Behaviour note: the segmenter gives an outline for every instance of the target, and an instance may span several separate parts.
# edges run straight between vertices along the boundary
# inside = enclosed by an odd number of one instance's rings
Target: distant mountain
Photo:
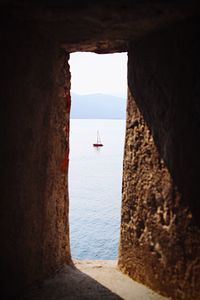
[[[124,98],[119,97],[110,95],[100,94],[95,94],[83,95],[73,94],[72,92],[71,118],[76,119],[125,119],[126,113],[126,99]]]

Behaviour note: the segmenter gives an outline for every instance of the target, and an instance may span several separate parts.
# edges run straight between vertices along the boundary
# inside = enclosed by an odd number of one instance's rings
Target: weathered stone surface
[[[29,0],[25,1],[17,0],[4,0],[1,4],[1,10],[2,18],[5,22],[7,28],[11,27],[15,28],[15,23],[23,25],[32,24],[38,32],[47,36],[51,39],[53,38],[70,52],[77,51],[93,51],[101,53],[110,53],[114,52],[127,51],[129,42],[135,40],[150,33],[161,29],[185,19],[198,14],[199,10],[198,1],[192,0],[182,3],[175,1],[150,1],[144,0],[140,1],[128,0],[103,0],[99,1],[89,0],[84,0],[79,3],[71,0],[53,0],[39,1]]]
[[[163,293],[173,295],[174,299],[199,299],[199,212],[198,189],[200,164],[199,159],[199,71],[198,22],[189,24],[188,19],[195,20],[199,13],[197,1],[188,1],[181,4],[176,1],[105,1],[84,1],[79,7],[75,1],[31,1],[5,0],[0,2],[1,84],[2,130],[4,134],[1,147],[1,163],[2,179],[0,217],[0,223],[2,246],[0,250],[0,263],[4,279],[3,284],[6,291],[16,292],[33,283],[46,277],[66,262],[70,263],[70,254],[68,224],[68,210],[67,177],[69,145],[68,141],[70,98],[70,76],[65,49],[69,52],[82,50],[106,53],[129,51],[129,86],[144,119],[134,105],[133,98],[129,96],[124,174],[121,240],[119,264],[129,275]]]
[[[11,41],[6,35],[0,37],[4,42],[1,46],[1,86],[3,113],[1,120],[4,137],[1,147],[1,169],[3,173],[1,195],[0,225],[3,244],[0,250],[0,263],[3,276],[3,289],[8,293],[15,292],[32,283],[43,278],[65,263],[70,261],[68,227],[67,172],[62,170],[62,165],[68,145],[68,132],[67,121],[69,117],[69,105],[66,101],[66,94],[69,90],[69,72],[66,53],[60,50],[58,46],[40,37],[29,29],[21,29],[13,33]]]
[[[132,45],[129,52],[129,85],[130,89],[127,112],[127,125],[124,164],[123,193],[121,235],[119,265],[121,269],[135,279],[144,283],[166,295],[178,300],[183,299],[191,300],[200,299],[200,241],[198,189],[197,179],[200,165],[199,154],[200,147],[199,140],[193,135],[198,133],[200,116],[197,102],[199,75],[199,61],[195,55],[197,50],[198,30],[195,22],[176,27],[171,30],[153,35]],[[144,120],[140,111],[141,110],[148,124]],[[140,109],[136,107],[135,99]]]
[[[170,299],[155,293],[147,287],[132,280],[127,276],[121,273],[117,267],[117,262],[110,260],[94,260],[90,261],[86,260],[79,261],[74,261],[74,266],[65,266],[54,276],[44,281],[42,285],[26,291],[24,296],[25,300],[57,300],[61,299],[80,300],[78,299],[91,300],[95,299],[104,300],[170,300]]]
[[[197,222],[199,222],[199,203],[198,198],[199,188],[198,177],[200,166],[200,160],[199,156],[200,148],[200,142],[198,138],[200,121],[200,112],[199,99],[200,95],[199,86],[200,77],[199,73],[200,65],[200,60],[198,55],[200,48],[198,43],[200,31],[198,18],[190,21],[183,23],[157,34],[153,34],[132,46],[129,52],[129,60],[131,68],[129,68],[129,85],[140,109],[145,119],[151,128],[154,138],[156,144],[161,156],[165,161],[170,171],[172,177],[179,189],[182,195],[182,201],[189,205]]]

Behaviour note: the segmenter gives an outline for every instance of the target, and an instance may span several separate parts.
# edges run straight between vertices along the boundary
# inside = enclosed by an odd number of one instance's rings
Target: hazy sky
[[[73,93],[81,94],[102,93],[106,94],[122,96],[126,97],[127,93],[127,53],[105,54],[98,54],[87,52],[78,52],[70,54],[70,69],[72,77],[71,80],[71,89]]]

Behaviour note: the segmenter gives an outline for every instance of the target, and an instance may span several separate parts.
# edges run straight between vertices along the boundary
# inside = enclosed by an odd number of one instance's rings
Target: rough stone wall
[[[138,245],[137,252],[138,260],[131,253],[138,241],[134,236],[135,232],[142,238],[142,229],[145,224],[139,217],[134,223],[137,229],[134,233],[123,215],[120,257],[120,265],[126,265],[126,271],[130,270],[131,276],[163,292],[170,293],[170,289],[177,290],[177,296],[187,289],[194,292],[199,283],[198,276],[199,243],[197,236],[199,232],[198,218],[199,206],[196,196],[198,192],[199,154],[199,117],[199,83],[197,75],[199,71],[199,50],[197,42],[197,26],[188,32],[187,26],[175,34],[173,31],[156,36],[146,37],[151,33],[196,15],[198,16],[198,1],[187,1],[181,4],[177,1],[111,1],[106,0],[98,3],[88,0],[78,6],[78,2],[61,0],[39,1],[4,0],[0,2],[1,86],[1,130],[3,134],[1,146],[1,182],[0,225],[2,246],[0,248],[0,265],[4,279],[3,284],[6,291],[16,291],[51,273],[66,261],[70,262],[67,212],[68,208],[67,199],[68,132],[69,126],[68,121],[70,104],[68,67],[64,51],[59,51],[60,45],[66,48],[68,52],[82,50],[104,53],[127,51],[131,41],[141,40],[129,48],[129,86],[153,134],[156,146],[152,142],[150,134],[144,124],[145,135],[150,144],[141,148],[139,142],[144,143],[141,135],[132,154],[128,153],[128,143],[126,149],[125,167],[124,198],[127,193],[127,208],[123,205],[123,210],[131,209],[128,213],[133,220],[132,197],[134,191],[136,199],[142,206],[138,210],[143,210],[140,197],[146,195],[144,201],[155,203],[155,219],[160,215],[164,227],[176,216],[169,233],[161,230],[154,219],[154,212],[148,212],[148,225],[154,226],[151,231],[159,236],[163,231],[163,240],[178,249],[175,255],[167,256],[168,251],[162,249],[167,257],[167,268],[158,280],[149,275],[152,270],[150,262],[155,265],[160,259],[150,260],[142,256],[145,246]],[[157,177],[149,183],[155,191],[150,198],[151,190],[144,185],[153,170]],[[132,159],[140,162],[141,171],[135,174]],[[184,80],[176,80],[183,72],[189,74]],[[140,153],[143,149],[149,149],[140,161]],[[143,267],[144,272],[133,273],[134,268],[138,269]],[[163,158],[171,174],[160,160],[159,155]],[[143,162],[148,159],[149,154],[148,171]],[[144,215],[145,219],[148,207],[144,203]],[[132,179],[136,175],[137,182],[133,185]],[[129,139],[130,127],[127,131],[127,144]],[[160,237],[156,249],[162,245]],[[170,107],[165,115],[165,106]],[[128,126],[132,117],[129,113]],[[128,110],[132,111],[130,101]],[[170,174],[176,182],[173,184]],[[151,255],[152,251],[148,252],[144,255]],[[170,269],[173,262],[176,267]],[[179,194],[174,186],[178,186]],[[172,262],[168,264],[169,256]],[[142,128],[140,124],[135,127]],[[165,285],[166,278],[169,283]]]
[[[3,173],[1,195],[0,223],[2,244],[0,248],[0,264],[3,277],[3,288],[8,296],[10,292],[15,293],[24,287],[47,276],[58,268],[65,262],[70,262],[68,226],[67,180],[68,126],[70,103],[70,76],[66,53],[54,42],[39,33],[36,26],[29,26],[9,27],[5,33],[1,35],[1,129],[3,133],[1,148],[1,169]]]
[[[119,256],[119,267],[133,278],[168,296],[178,300],[182,299],[193,300],[200,299],[200,243],[199,212],[199,197],[198,176],[200,164],[199,155],[200,150],[199,133],[199,78],[198,37],[199,28],[196,22],[190,22],[147,37],[131,45],[129,53],[128,70],[128,80],[130,89],[127,112],[127,122],[124,164],[121,236]]]
[[[132,0],[103,0],[99,1],[89,0],[80,1],[68,0],[48,0],[42,1],[28,0],[24,1],[20,0],[2,0],[0,3],[0,19],[5,18],[7,25],[2,29],[6,31],[11,22],[12,24],[13,19],[18,22],[35,24],[47,35],[51,38],[53,37],[63,45],[69,52],[80,51],[92,51],[100,53],[110,53],[123,51],[127,51],[129,42],[137,39],[149,33],[169,26],[169,25],[199,14],[199,8],[198,1],[194,0],[180,2],[176,0],[166,1],[167,0],[152,1],[144,0],[140,1]]]

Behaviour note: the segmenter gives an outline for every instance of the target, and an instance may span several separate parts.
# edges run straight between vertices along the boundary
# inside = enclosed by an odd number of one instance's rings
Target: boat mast
[[[97,131],[97,144],[100,144],[101,142],[100,138],[99,131]]]
[[[102,147],[103,145],[101,142],[99,131],[97,131],[97,142],[92,145],[95,147]]]

